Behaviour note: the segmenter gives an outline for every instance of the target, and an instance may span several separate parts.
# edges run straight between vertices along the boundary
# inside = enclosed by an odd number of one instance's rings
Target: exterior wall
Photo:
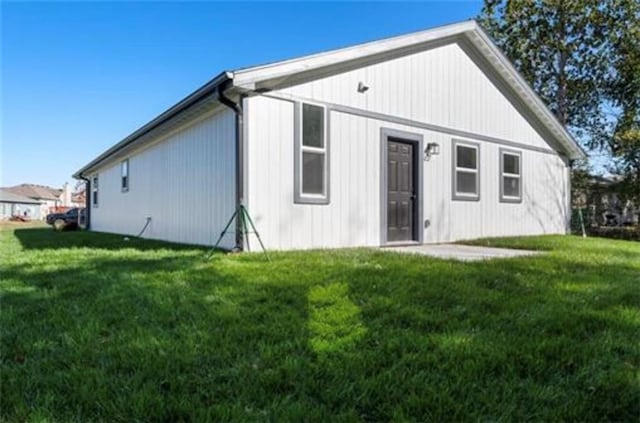
[[[43,217],[40,212],[41,205],[37,204],[17,203],[0,202],[0,219],[6,219],[12,216],[16,215],[25,216],[31,219],[35,220],[44,218]]]
[[[565,233],[568,216],[568,199],[569,183],[566,165],[549,144],[457,45],[453,44],[417,54],[247,99],[247,206],[267,247],[275,249],[290,249],[381,245],[381,217],[381,128],[387,128],[422,135],[425,143],[438,142],[441,153],[423,162],[423,216],[428,225],[423,234],[423,242],[432,243],[495,236]],[[328,104],[330,165],[329,178],[331,196],[329,205],[294,204],[294,101],[306,100]],[[480,201],[452,201],[452,139],[470,140],[480,144]],[[519,203],[501,203],[499,196],[499,149],[506,146],[486,137],[502,138],[510,148],[522,151],[522,181],[523,201]],[[460,136],[398,121],[395,117],[478,135]],[[361,95],[356,89],[360,80],[371,88]],[[375,113],[389,115],[388,120]]]
[[[151,222],[142,237],[192,244],[213,245],[235,208],[235,118],[233,112],[223,109],[214,114],[210,113],[182,127],[154,143],[149,147],[107,165],[97,171],[99,179],[98,206],[91,206],[91,229],[98,231],[135,235],[143,228],[147,217],[151,217]],[[121,191],[121,160],[129,159],[129,189],[126,193]],[[233,234],[229,234],[221,245],[228,248],[234,245]]]
[[[458,44],[454,43],[440,47],[284,89],[280,93],[354,107],[373,112],[377,112],[476,133],[517,141],[531,145],[549,148],[548,144],[519,111],[496,87],[490,79]],[[356,90],[360,81],[370,88],[363,95]]]

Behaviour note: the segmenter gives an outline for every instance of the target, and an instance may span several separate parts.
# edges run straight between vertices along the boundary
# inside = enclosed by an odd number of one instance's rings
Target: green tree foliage
[[[587,148],[610,152],[614,156],[617,172],[625,176],[629,186],[640,192],[640,118],[640,3],[636,0],[486,0],[479,21],[524,77],[547,104],[560,122]]]
[[[612,33],[615,54],[612,61],[613,74],[608,85],[607,97],[615,110],[611,126],[611,135],[609,145],[615,160],[615,172],[623,176],[622,191],[630,197],[640,200],[640,2],[627,0],[615,2],[620,6],[615,10],[614,19],[618,22],[624,22],[628,24],[623,26],[617,25]]]

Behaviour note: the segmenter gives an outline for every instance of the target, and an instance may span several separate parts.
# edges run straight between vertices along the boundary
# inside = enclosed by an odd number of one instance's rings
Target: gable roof
[[[5,190],[17,195],[33,199],[44,200],[60,200],[61,190],[47,186],[31,184],[23,184],[15,186],[4,188]]]
[[[423,50],[433,45],[444,44],[462,40],[472,47],[486,60],[493,70],[514,92],[558,141],[570,159],[581,159],[586,157],[585,152],[561,124],[549,109],[475,20],[442,26],[431,29],[326,52],[259,66],[233,71],[233,85],[251,90],[265,88],[284,83],[288,79],[303,74],[311,80],[315,74],[326,73],[331,67],[361,67],[373,61],[383,61],[385,57],[397,57]]]
[[[297,83],[353,68],[364,66],[370,63],[414,53],[433,46],[462,41],[468,44],[486,60],[494,73],[499,76],[556,140],[570,159],[586,159],[586,153],[556,118],[485,32],[476,21],[471,20],[348,47],[272,63],[223,72],[150,122],[139,129],[105,152],[74,174],[76,178],[81,177],[88,171],[118,152],[190,109],[204,102],[207,97],[215,101],[219,101],[219,89],[234,89],[249,93],[273,88],[293,81]]]
[[[0,202],[5,203],[29,204],[40,204],[40,202],[30,198],[13,193],[9,191],[5,188],[0,188]]]

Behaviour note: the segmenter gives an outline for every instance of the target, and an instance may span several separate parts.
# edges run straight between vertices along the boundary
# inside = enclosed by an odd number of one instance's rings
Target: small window
[[[328,204],[328,145],[326,133],[326,125],[325,108],[317,105],[302,103],[298,113],[297,131],[295,139],[296,145],[296,159],[295,172],[296,188],[295,203]]]
[[[500,151],[500,202],[522,202],[521,157],[521,152],[502,149]]]
[[[122,192],[128,192],[129,188],[129,160],[127,159],[121,162],[121,188]]]
[[[454,141],[453,146],[453,173],[452,188],[454,200],[479,200],[479,145],[475,143],[458,141]]]
[[[92,205],[95,207],[99,206],[98,205],[98,198],[99,184],[99,180],[98,176],[94,176],[92,179],[92,185],[91,183],[92,193]]]

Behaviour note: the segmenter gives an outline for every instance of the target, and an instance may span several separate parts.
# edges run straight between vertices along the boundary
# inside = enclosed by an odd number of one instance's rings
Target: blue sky
[[[141,126],[222,71],[332,49],[472,18],[479,13],[481,1],[448,2],[304,3],[283,2],[219,3],[116,2],[108,3],[2,3],[2,77],[0,187],[26,182],[58,186],[67,181],[72,182],[71,174],[94,157]]]

